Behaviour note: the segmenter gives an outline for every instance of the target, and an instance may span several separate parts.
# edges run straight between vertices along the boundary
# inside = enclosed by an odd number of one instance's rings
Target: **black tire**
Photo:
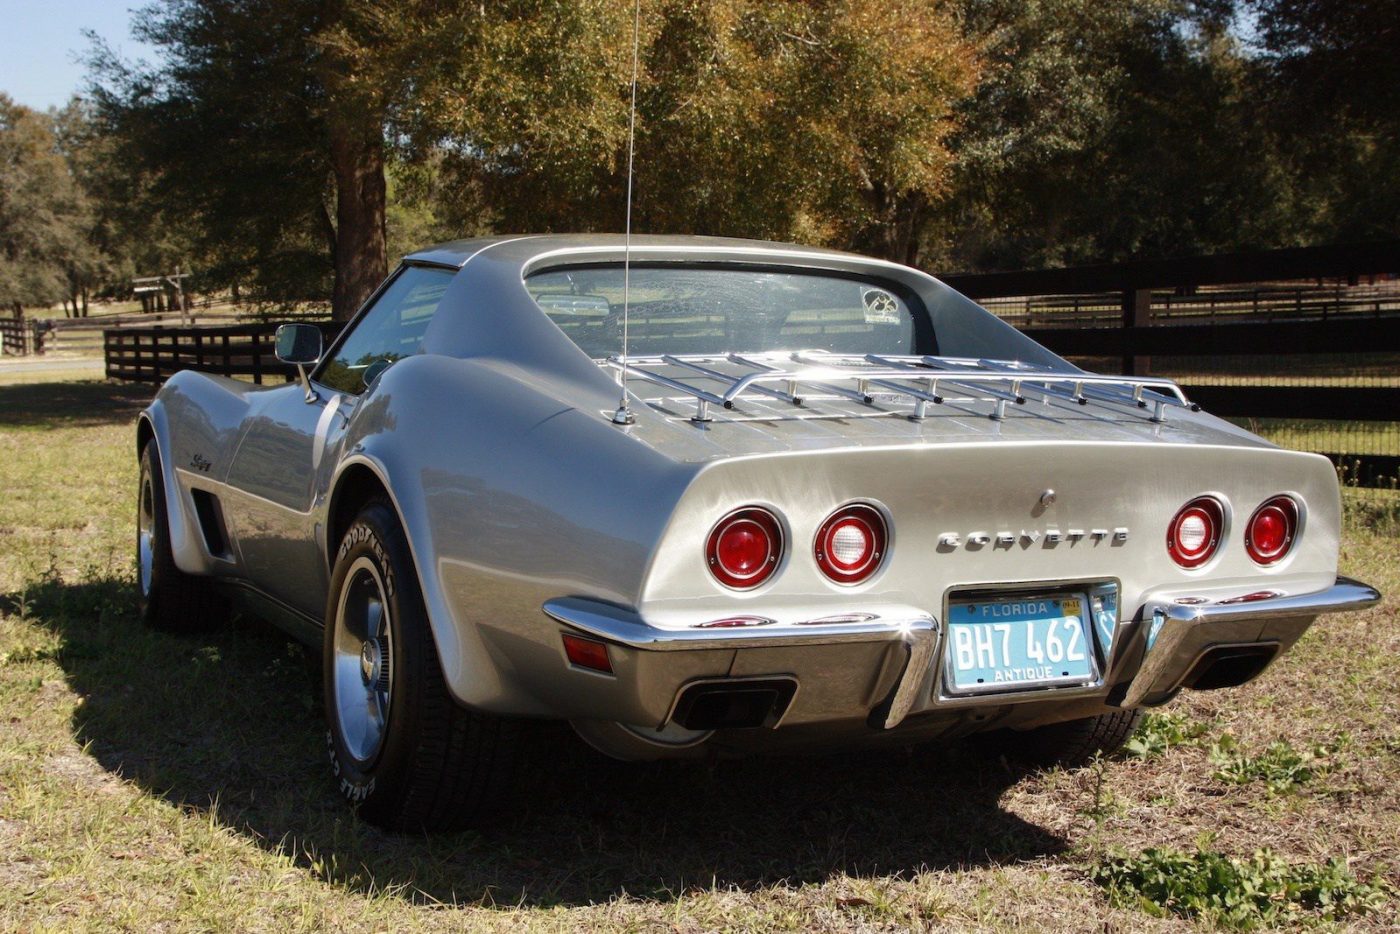
[[[1005,733],[1004,753],[1037,766],[1073,768],[1085,766],[1097,756],[1107,756],[1121,749],[1136,729],[1143,715],[1142,710],[1118,710],[1096,716],[1047,725],[1023,732]]]
[[[206,630],[225,623],[229,615],[227,602],[216,592],[207,578],[186,574],[176,566],[170,546],[169,524],[163,480],[155,442],[148,442],[142,450],[139,462],[136,545],[138,609],[141,620],[154,628],[174,632],[193,632]]]
[[[387,829],[403,831],[454,830],[489,822],[508,799],[525,724],[460,707],[447,690],[406,537],[390,504],[373,499],[360,512],[344,536],[336,556],[327,604],[323,659],[324,702],[330,763],[341,796],[357,806],[361,818]],[[362,641],[358,663],[353,651],[356,638]],[[354,694],[357,678],[363,699]],[[360,702],[368,712],[361,723]]]

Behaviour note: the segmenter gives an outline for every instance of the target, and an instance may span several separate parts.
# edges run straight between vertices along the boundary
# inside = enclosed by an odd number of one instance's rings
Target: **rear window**
[[[915,354],[916,332],[914,313],[903,297],[877,282],[834,275],[786,270],[632,266],[630,279],[629,354],[637,355],[816,350],[844,353]],[[539,307],[589,356],[599,360],[622,350],[623,267],[605,266],[547,270],[528,277],[525,284]]]

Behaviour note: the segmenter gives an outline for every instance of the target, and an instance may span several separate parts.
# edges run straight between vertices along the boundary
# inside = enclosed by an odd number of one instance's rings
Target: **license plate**
[[[1098,669],[1084,595],[1046,595],[957,600],[950,603],[945,658],[945,691],[949,694],[976,694],[1020,690],[1028,688],[1093,684],[1098,678]]]

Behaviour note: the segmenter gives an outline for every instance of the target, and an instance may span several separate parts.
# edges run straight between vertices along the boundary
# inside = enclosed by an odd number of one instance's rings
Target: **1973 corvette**
[[[453,242],[410,255],[326,350],[312,325],[285,325],[276,338],[280,359],[299,368],[299,381],[269,388],[189,371],[172,376],[138,420],[140,588],[144,618],[168,629],[205,623],[233,596],[322,650],[330,764],[341,791],[367,818],[392,828],[457,827],[486,813],[509,786],[513,753],[536,719],[565,720],[598,750],[628,759],[927,742],[994,730],[1007,750],[1070,764],[1125,742],[1142,707],[1165,703],[1181,691],[1226,688],[1254,679],[1322,613],[1370,606],[1379,594],[1337,574],[1340,514],[1337,478],[1326,458],[1281,449],[1200,410],[1169,380],[1094,375],[1073,366],[925,273],[861,256],[778,244],[699,238],[634,238],[627,273],[621,237],[538,236]]]

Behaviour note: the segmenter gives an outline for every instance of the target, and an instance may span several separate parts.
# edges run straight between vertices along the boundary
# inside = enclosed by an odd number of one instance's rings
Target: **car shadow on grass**
[[[28,428],[95,427],[132,422],[140,410],[149,403],[154,393],[154,388],[150,386],[113,383],[94,378],[90,380],[55,382],[40,382],[0,385],[0,428]]]
[[[301,649],[261,622],[244,618],[214,633],[178,636],[148,631],[135,620],[130,582],[103,579],[77,584],[48,581],[26,594],[29,615],[63,638],[57,657],[83,702],[74,713],[73,734],[107,770],[178,806],[213,816],[260,848],[280,852],[326,880],[359,892],[395,892],[413,900],[517,906],[577,905],[620,895],[669,901],[694,889],[798,886],[838,876],[884,876],[1018,862],[1061,852],[1064,840],[998,807],[999,796],[1020,777],[995,762],[957,748],[714,762],[613,763],[587,750],[562,727],[548,734],[548,767],[527,778],[528,799],[482,833],[404,836],[383,833],[354,818],[334,792],[326,760],[324,730]]]

